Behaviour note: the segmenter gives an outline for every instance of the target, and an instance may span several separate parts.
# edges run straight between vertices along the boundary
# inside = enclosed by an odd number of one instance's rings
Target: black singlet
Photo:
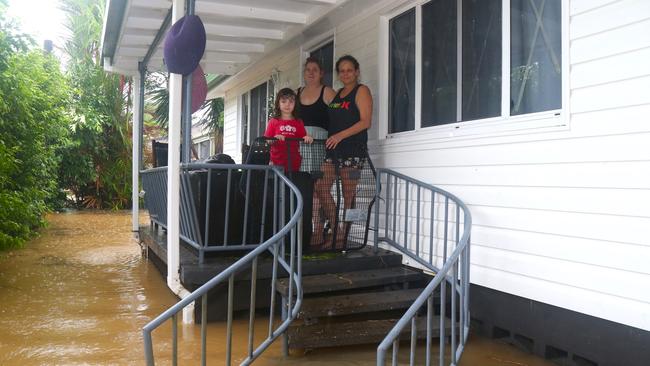
[[[322,86],[319,98],[314,103],[307,105],[302,104],[300,101],[300,95],[303,89],[304,88],[300,88],[297,95],[299,106],[298,111],[300,120],[301,118],[305,126],[313,126],[322,128],[327,130],[329,124],[328,107],[323,100],[325,86]]]
[[[340,95],[343,88],[340,89],[330,104],[328,109],[330,122],[327,136],[331,136],[350,127],[360,120],[360,112],[356,102],[356,97],[359,87],[363,84],[358,84],[349,94],[342,98]],[[339,159],[351,157],[365,157],[367,149],[367,130],[364,130],[340,141],[335,150]]]

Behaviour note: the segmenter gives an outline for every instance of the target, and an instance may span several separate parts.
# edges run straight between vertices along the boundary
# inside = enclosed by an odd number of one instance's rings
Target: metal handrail
[[[388,244],[391,249],[396,249],[428,270],[437,273],[414,302],[387,335],[377,348],[377,365],[385,366],[387,350],[392,346],[392,365],[397,365],[400,337],[410,325],[410,365],[414,364],[416,355],[417,334],[416,319],[420,309],[426,305],[426,338],[425,361],[427,366],[432,364],[431,342],[433,334],[434,294],[439,288],[440,296],[439,343],[439,365],[444,366],[448,324],[450,332],[450,365],[456,365],[461,356],[469,335],[469,273],[471,222],[471,215],[465,204],[453,194],[426,183],[388,169],[378,169],[377,189],[378,201],[375,207],[375,250],[378,250],[380,242]],[[446,321],[447,295],[447,286],[451,286],[451,302],[450,321]],[[436,215],[437,205],[444,201],[443,217],[440,223]],[[455,222],[450,221],[450,201],[455,207]],[[385,197],[381,197],[382,177],[385,177]],[[429,238],[429,251],[421,243],[422,238]],[[380,220],[383,216],[384,236],[380,236]],[[428,206],[430,214],[428,218],[422,213]],[[408,233],[413,227],[413,219],[415,219],[415,233]],[[420,224],[427,221],[429,232]],[[437,235],[442,224],[442,236]],[[415,200],[410,194],[415,189]],[[447,256],[449,248],[453,247],[451,254]],[[404,208],[397,210],[400,202]],[[463,231],[461,235],[461,211]],[[384,212],[380,207],[383,200]],[[437,266],[438,258],[442,265]],[[434,251],[439,252],[434,257]],[[414,206],[408,206],[414,202]]]
[[[289,201],[290,219],[279,231],[206,283],[154,319],[143,327],[144,346],[147,365],[155,365],[152,338],[152,332],[171,318],[173,342],[172,351],[173,364],[177,362],[177,314],[189,304],[201,298],[201,364],[206,365],[207,303],[208,291],[228,279],[228,297],[226,347],[226,364],[230,365],[232,358],[232,337],[234,282],[235,275],[251,265],[250,306],[247,355],[241,364],[246,365],[251,363],[279,337],[283,335],[290,324],[297,316],[302,302],[303,292],[301,281],[302,273],[302,249],[301,220],[303,205],[303,200],[297,187],[276,168],[240,165],[234,167],[266,170],[272,172],[280,181],[274,185],[274,224],[282,224],[277,221],[276,208],[283,220],[285,216],[285,186],[289,188]],[[254,349],[253,344],[257,273],[259,256],[268,251],[273,255],[273,263],[271,281],[269,324],[268,337]],[[282,322],[274,328],[276,281],[279,274],[278,264],[288,275],[289,292],[282,300]],[[285,242],[289,236],[289,250],[286,254]],[[211,164],[189,164],[195,167],[204,167]],[[283,348],[287,352],[286,335]]]

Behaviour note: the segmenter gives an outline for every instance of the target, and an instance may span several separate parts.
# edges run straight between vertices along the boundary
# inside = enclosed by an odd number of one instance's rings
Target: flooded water
[[[130,214],[126,212],[77,212],[61,214],[53,214],[48,217],[50,224],[40,237],[28,243],[25,249],[0,253],[0,365],[144,365],[141,327],[176,301],[157,270],[141,256],[139,246],[131,240]],[[283,358],[277,341],[255,365],[374,365],[375,348],[371,346],[321,350]],[[523,353],[508,345],[474,336],[470,341],[459,365],[501,366],[506,365],[552,366],[548,362]],[[181,365],[196,365],[200,359],[200,339],[198,326],[182,324],[179,328],[179,356]],[[208,331],[208,356],[211,364],[220,365],[224,359],[224,324],[210,324]],[[170,364],[170,325],[155,331],[156,359],[161,364]],[[236,322],[234,361],[240,361],[245,349],[247,320]],[[260,338],[268,323],[261,317],[256,325]]]

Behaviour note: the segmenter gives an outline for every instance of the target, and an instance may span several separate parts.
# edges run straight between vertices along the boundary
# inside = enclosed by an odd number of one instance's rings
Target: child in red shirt
[[[302,120],[296,119],[295,114],[296,94],[291,88],[283,88],[278,93],[275,100],[274,117],[269,120],[264,136],[278,139],[271,145],[270,158],[272,164],[284,167],[285,172],[292,171],[298,171],[301,164],[301,157],[299,153],[299,141],[296,140],[285,142],[285,138],[302,138],[305,143],[313,143],[313,138],[307,134]],[[291,167],[289,167],[289,157],[287,153],[287,143],[289,143],[289,150]]]

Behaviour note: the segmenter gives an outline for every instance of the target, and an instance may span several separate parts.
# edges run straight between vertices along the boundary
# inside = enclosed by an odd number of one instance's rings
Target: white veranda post
[[[133,96],[132,131],[132,232],[139,232],[139,180],[140,160],[139,151],[140,153],[140,123],[139,118],[141,107],[142,109],[140,94],[142,92],[140,86],[140,77],[137,73],[133,78],[134,91]]]
[[[167,194],[168,198],[167,205],[168,220],[167,241],[167,282],[169,287],[173,290],[177,289],[180,284],[179,271],[179,246],[180,224],[179,214],[180,190],[180,150],[181,128],[182,90],[182,75],[178,74],[170,73],[169,78],[169,96],[168,151],[168,189]],[[172,25],[184,16],[184,0],[174,0],[172,6]]]

